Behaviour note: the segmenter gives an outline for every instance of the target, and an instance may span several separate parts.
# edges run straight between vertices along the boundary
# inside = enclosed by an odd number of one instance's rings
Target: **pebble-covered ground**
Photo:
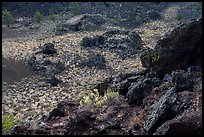
[[[132,57],[127,57],[122,59],[119,55],[113,52],[97,48],[90,49],[85,49],[80,46],[80,42],[83,37],[103,34],[105,31],[72,32],[59,36],[55,36],[52,31],[57,22],[48,21],[44,21],[37,32],[28,34],[25,37],[7,38],[2,39],[2,53],[5,58],[11,58],[17,60],[24,60],[32,53],[33,49],[48,42],[53,42],[58,52],[57,56],[53,57],[50,59],[64,62],[67,67],[67,69],[56,76],[64,82],[55,87],[43,81],[43,78],[37,75],[30,77],[24,78],[19,81],[9,85],[5,83],[2,84],[2,113],[12,113],[24,123],[35,126],[36,121],[40,120],[43,114],[47,114],[61,101],[68,98],[71,99],[77,99],[80,94],[89,92],[93,86],[111,75],[116,75],[122,73],[127,73],[136,71],[141,68],[141,64],[138,55],[132,55]],[[175,20],[176,12],[180,9],[187,9],[191,3],[182,3],[178,4],[173,4],[161,13],[163,19],[156,20],[152,20],[141,25],[135,29],[139,34],[144,42],[145,46],[153,48],[157,40],[163,36],[163,35],[171,30],[181,21]],[[105,57],[107,67],[104,69],[97,69],[86,67],[80,67],[77,60],[84,59],[93,54],[99,54]],[[186,17],[182,20],[184,22],[194,17],[192,16]]]

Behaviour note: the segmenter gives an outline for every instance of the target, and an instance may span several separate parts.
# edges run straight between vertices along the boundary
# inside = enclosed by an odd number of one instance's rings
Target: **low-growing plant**
[[[112,89],[108,89],[105,93],[103,97],[104,99],[104,103],[106,103],[108,105],[115,103],[119,96],[119,93],[116,91]]]
[[[9,28],[10,24],[14,23],[13,22],[13,18],[10,12],[11,11],[8,11],[7,9],[3,11],[2,14],[2,19],[3,23],[5,23]]]
[[[55,19],[54,12],[54,8],[52,6],[49,10],[49,17],[53,22]]]
[[[111,89],[108,89],[103,96],[100,96],[98,92],[99,91],[94,90],[94,92],[91,92],[87,95],[83,95],[85,96],[81,97],[79,104],[79,108],[83,107],[84,106],[99,108],[101,108],[101,107],[110,105],[114,104],[117,100],[119,96],[119,93]]]
[[[66,13],[67,9],[68,8],[61,6],[63,5],[59,5],[58,10],[60,16],[61,16]]]
[[[38,9],[35,13],[34,18],[35,21],[39,23],[42,21],[42,17],[43,17],[39,10]]]
[[[140,24],[142,20],[142,19],[138,14],[135,18],[135,20],[136,24]]]
[[[114,15],[110,12],[106,14],[106,17],[112,19],[114,18]]]
[[[14,115],[12,114],[4,114],[2,117],[2,133],[5,134],[8,132],[11,127],[16,125],[20,124],[20,121],[15,119]]]
[[[80,12],[81,9],[78,3],[79,2],[72,2],[70,5],[70,9],[73,14],[76,15],[80,14],[81,10]]]
[[[176,16],[176,20],[179,21],[184,17],[180,14],[177,14]]]

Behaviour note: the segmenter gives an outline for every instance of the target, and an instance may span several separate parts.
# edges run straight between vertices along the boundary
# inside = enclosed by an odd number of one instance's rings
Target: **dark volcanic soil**
[[[12,84],[12,83],[20,81],[21,79],[26,77],[30,77],[34,75],[34,73],[27,68],[23,62],[24,61],[16,61],[11,59],[7,59],[4,57],[2,57],[2,82],[6,82],[8,84]]]

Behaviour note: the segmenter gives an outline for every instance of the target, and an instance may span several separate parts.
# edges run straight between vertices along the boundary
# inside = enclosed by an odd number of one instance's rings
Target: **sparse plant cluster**
[[[37,10],[34,16],[34,20],[39,23],[42,21],[42,17],[43,17],[39,10]]]
[[[4,23],[9,27],[13,22],[13,18],[10,12],[11,11],[5,10],[2,12],[2,22]]]
[[[2,116],[2,133],[5,134],[8,132],[11,127],[16,125],[20,124],[20,121],[15,119],[14,115],[12,114],[6,114]]]
[[[136,24],[140,24],[142,20],[141,16],[137,15],[135,18],[135,20]]]
[[[95,89],[94,92],[89,93],[89,94],[82,97],[81,97],[79,105],[79,109],[80,108],[84,106],[93,107],[97,108],[106,107],[106,106],[114,104],[117,100],[119,96],[119,93],[111,89],[108,89],[103,96],[100,96],[97,90],[98,89]]]
[[[80,14],[81,10],[80,12],[81,9],[78,3],[79,2],[72,2],[70,5],[70,9],[73,14],[76,15]]]
[[[176,16],[176,20],[179,21],[184,17],[180,14],[177,14]]]
[[[60,15],[61,16],[66,13],[67,8],[62,6],[63,5],[59,5],[58,10],[58,11]]]
[[[49,17],[53,22],[55,19],[54,12],[54,8],[52,6],[49,10]]]

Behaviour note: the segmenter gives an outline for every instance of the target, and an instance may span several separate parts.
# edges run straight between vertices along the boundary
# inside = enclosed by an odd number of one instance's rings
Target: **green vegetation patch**
[[[8,11],[7,9],[3,11],[2,14],[2,22],[5,23],[8,27],[12,24],[14,20],[10,12],[11,11]]]
[[[179,21],[184,17],[180,14],[177,14],[176,16],[176,20]]]
[[[136,24],[140,24],[142,20],[141,16],[137,15],[135,18],[135,20]]]
[[[78,2],[72,2],[70,5],[70,9],[73,14],[76,15],[80,14],[81,10],[80,5],[79,6]]]
[[[15,119],[14,115],[12,114],[6,114],[2,116],[2,133],[5,134],[8,132],[11,127],[16,125],[20,124],[20,121]]]
[[[80,100],[79,107],[80,108],[84,106],[92,107],[97,108],[106,107],[106,106],[114,104],[118,99],[119,95],[119,93],[117,91],[110,89],[107,90],[103,96],[100,96],[97,89],[94,89],[94,92],[89,93],[88,95],[84,95]]]
[[[49,10],[49,17],[53,22],[55,19],[54,12],[54,8],[52,6]]]
[[[38,9],[34,15],[34,20],[39,23],[42,21],[42,17],[43,17],[39,10]]]

